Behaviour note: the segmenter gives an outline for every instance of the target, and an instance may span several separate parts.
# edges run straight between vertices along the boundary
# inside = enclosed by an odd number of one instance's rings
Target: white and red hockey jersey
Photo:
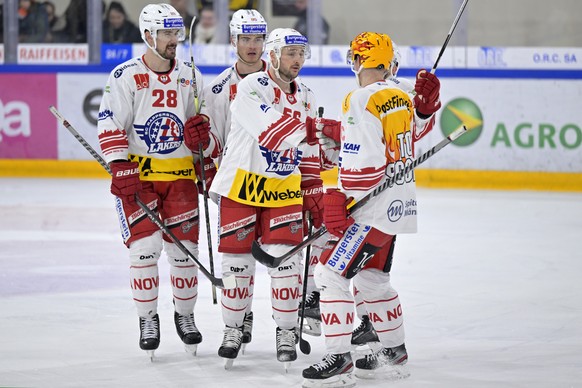
[[[414,144],[425,136],[433,129],[435,122],[435,116],[434,114],[430,117],[426,119],[421,119],[418,115],[415,110],[413,126],[413,150],[414,148]],[[413,99],[416,94],[414,86],[411,82],[403,78],[391,77],[386,81],[391,81],[399,88],[408,94],[411,100]]]
[[[305,123],[307,116],[314,117],[316,108],[314,93],[297,78],[293,82],[293,93],[288,94],[282,91],[266,71],[250,74],[239,82],[236,95],[231,105],[231,127],[226,142],[220,167],[215,177],[209,194],[216,200],[218,195],[230,198],[231,200],[253,206],[266,207],[280,207],[302,203],[301,188],[302,182],[320,180],[320,165],[319,146],[311,146],[303,142],[306,136]]]
[[[413,163],[413,138],[411,125],[413,121],[413,106],[409,96],[391,81],[382,81],[357,89],[346,96],[342,106],[342,137],[338,170],[338,187],[342,192],[358,201],[387,179]],[[389,188],[370,200],[365,206],[352,214],[356,222],[372,226],[387,234],[412,233],[417,229],[417,213],[414,171],[411,171]]]
[[[244,78],[237,72],[236,64],[224,70],[221,74],[220,74],[208,85],[204,88],[204,101],[200,112],[210,116],[211,130],[219,143],[217,151],[216,161],[220,165],[222,154],[231,126],[231,113],[230,106],[237,93],[237,89],[238,83]],[[262,61],[263,65],[263,70],[266,70],[267,66],[266,62]]]
[[[193,167],[193,155],[183,142],[184,125],[187,119],[196,113],[191,64],[175,60],[170,71],[163,73],[154,72],[147,66],[142,56],[130,60],[116,67],[111,73],[106,85],[100,107],[98,122],[98,138],[104,158],[108,162],[115,160],[131,160],[139,163],[141,180],[150,181],[173,181],[179,179],[196,179]],[[196,68],[197,89],[202,92],[202,75]],[[205,153],[211,153],[216,147],[216,141],[211,136],[211,144]],[[198,100],[204,99],[201,92]]]

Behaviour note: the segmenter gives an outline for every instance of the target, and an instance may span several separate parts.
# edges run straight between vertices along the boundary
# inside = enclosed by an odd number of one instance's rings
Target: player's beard
[[[294,80],[297,77],[298,73],[296,75],[289,67],[289,69],[282,70],[284,69],[279,69],[279,75],[283,77],[284,77],[286,82],[290,82]]]
[[[177,45],[167,45],[163,53],[158,51],[158,52],[164,59],[171,60],[175,59],[176,55],[176,53]]]

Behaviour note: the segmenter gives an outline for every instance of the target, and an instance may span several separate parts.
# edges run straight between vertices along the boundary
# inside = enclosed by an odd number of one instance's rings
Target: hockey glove
[[[303,207],[304,214],[308,211],[311,216],[312,222],[315,228],[320,228],[322,224],[324,207],[323,202],[323,189],[321,181],[309,181],[311,182],[306,182],[302,185]]]
[[[441,103],[439,96],[440,92],[440,81],[435,75],[422,69],[417,72],[415,87],[416,96],[414,98],[414,103],[417,114],[422,119],[426,119],[440,109]]]
[[[111,193],[121,199],[125,203],[131,204],[135,203],[135,196],[141,189],[141,184],[140,177],[138,162],[120,161],[110,163],[110,166],[112,177],[111,187],[110,189]]]
[[[321,118],[315,118],[307,117],[306,124],[307,141],[309,145],[314,145],[319,143],[323,145],[322,139],[330,139],[337,143],[340,143],[341,131],[341,122],[336,120]]]
[[[213,160],[209,157],[205,157],[202,162],[204,166],[204,176],[206,184],[206,190],[209,191],[213,180],[216,174],[217,170],[216,166]],[[198,182],[197,182],[199,193],[203,193],[202,179],[201,168],[200,170],[201,165],[198,161],[195,165],[195,172],[198,179]]]
[[[197,114],[186,121],[184,129],[184,141],[186,145],[192,152],[197,153],[199,152],[199,144],[203,144],[204,150],[208,147],[210,139],[209,133],[210,129],[210,121],[209,117],[203,114]]]
[[[354,219],[348,215],[347,207],[353,199],[352,197],[346,198],[345,194],[336,189],[328,189],[323,197],[324,209],[323,217],[325,226],[330,233],[335,236],[341,238],[348,227],[354,223]]]

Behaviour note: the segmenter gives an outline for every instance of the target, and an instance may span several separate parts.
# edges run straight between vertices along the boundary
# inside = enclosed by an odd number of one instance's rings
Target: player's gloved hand
[[[416,111],[420,118],[425,119],[429,117],[441,108],[441,102],[439,97],[440,93],[440,81],[435,75],[423,69],[417,71],[415,87],[416,96],[414,98],[414,104]]]
[[[336,120],[323,118],[315,118],[307,117],[306,122],[306,129],[307,141],[309,145],[316,145],[318,142],[323,145],[321,139],[332,139],[334,142],[339,143],[341,138],[341,122]]]
[[[311,180],[313,181],[306,182],[302,184],[303,207],[304,215],[307,211],[311,215],[312,223],[315,228],[320,228],[322,224],[324,207],[323,200],[323,189],[321,180]]]
[[[209,191],[212,183],[217,171],[216,165],[213,160],[209,157],[205,157],[202,162],[204,166],[204,176],[206,184],[206,190]],[[197,182],[199,193],[203,193],[202,179],[201,168],[201,162],[196,162],[194,168],[195,166],[195,173],[198,178],[198,182]]]
[[[184,141],[187,147],[193,152],[198,153],[199,151],[199,144],[202,144],[205,150],[208,146],[210,139],[209,133],[210,129],[210,121],[209,117],[203,114],[198,114],[191,117],[186,121],[184,128]]]
[[[347,207],[353,199],[352,197],[346,198],[345,194],[336,189],[328,189],[323,197],[324,207],[324,213],[323,215],[324,223],[328,231],[333,235],[341,238],[348,227],[354,223],[354,219],[348,214]]]
[[[135,202],[135,195],[140,191],[142,186],[140,181],[139,166],[138,162],[120,161],[116,161],[109,164],[112,174],[112,180],[110,190],[112,194],[120,198],[125,203],[131,204]]]

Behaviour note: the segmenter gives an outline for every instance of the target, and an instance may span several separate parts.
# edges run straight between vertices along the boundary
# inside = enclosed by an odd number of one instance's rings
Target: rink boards
[[[449,55],[444,57],[437,72],[441,80],[441,110],[437,113],[435,129],[415,146],[417,155],[429,149],[462,123],[471,129],[469,133],[430,159],[415,172],[417,181],[420,186],[582,191],[582,119],[579,114],[582,91],[582,68],[576,59],[582,56],[578,49],[562,49],[552,52],[547,49],[519,49],[495,52],[488,57],[483,48],[470,55],[468,50],[452,48]],[[98,66],[86,65],[63,66],[57,65],[0,66],[0,176],[106,177],[88,153],[66,129],[59,125],[47,109],[53,104],[86,140],[97,149],[96,123],[99,104],[109,72],[113,67],[111,63]],[[338,118],[343,95],[356,87],[354,76],[347,67],[324,59],[339,57],[332,46],[313,51],[317,53],[302,72],[302,79],[315,93],[319,105],[325,107],[325,117]],[[416,48],[404,47],[403,66],[399,75],[413,80],[417,68],[430,67],[434,52],[418,54]],[[226,67],[212,62],[231,61],[227,55],[220,58],[205,56],[206,61],[199,63],[206,84]],[[328,181],[333,181],[333,173],[325,176]]]

